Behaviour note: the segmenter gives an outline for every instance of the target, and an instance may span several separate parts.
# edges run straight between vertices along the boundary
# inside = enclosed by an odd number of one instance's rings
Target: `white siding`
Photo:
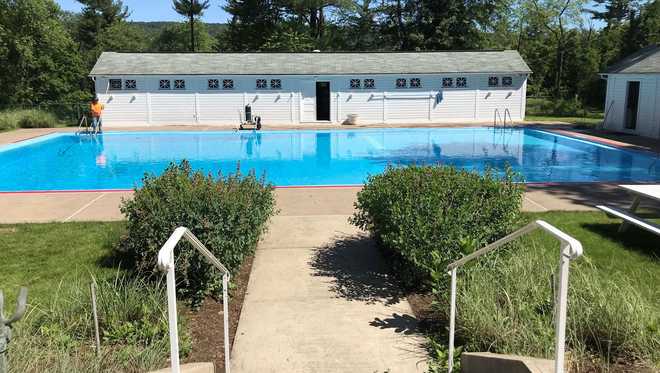
[[[605,126],[608,130],[637,134],[642,136],[660,138],[660,74],[646,74],[642,75],[628,74],[610,74],[607,79],[607,86],[605,108],[607,115]],[[635,129],[625,129],[625,115],[627,98],[628,82],[639,81],[640,83],[639,104],[637,116],[637,124]]]
[[[112,77],[119,79],[137,79],[139,89],[132,91],[106,91],[109,77],[96,78],[96,89],[107,103],[104,121],[105,126],[188,124],[228,124],[237,125],[245,104],[251,104],[253,114],[261,116],[264,124],[272,125],[308,122],[316,122],[316,81],[326,81],[330,83],[330,117],[332,122],[341,123],[351,114],[357,114],[359,123],[424,123],[429,122],[446,123],[477,122],[492,123],[495,108],[502,114],[508,109],[513,120],[524,119],[526,74],[496,74],[500,80],[500,87],[488,87],[488,74],[439,74],[435,75],[304,76],[169,76]],[[176,79],[185,79],[186,90],[159,90],[160,79],[169,79],[173,86]],[[396,78],[420,78],[422,83],[422,88],[395,88]],[[452,78],[455,83],[457,77],[465,77],[468,83],[466,88],[442,87],[442,78]],[[376,87],[351,89],[350,79],[373,79]],[[270,81],[273,77],[282,80],[282,88],[275,90],[270,87]],[[512,76],[513,82],[512,87],[501,87],[502,76]],[[256,79],[267,79],[269,86],[265,89],[256,89]],[[220,89],[208,89],[208,79],[219,79]],[[222,79],[233,79],[234,89],[222,89]]]

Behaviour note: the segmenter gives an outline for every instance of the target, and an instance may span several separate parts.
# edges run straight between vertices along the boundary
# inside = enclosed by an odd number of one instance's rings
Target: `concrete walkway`
[[[273,218],[268,234],[258,248],[251,275],[232,352],[232,370],[237,373],[290,372],[424,372],[426,355],[422,347],[424,339],[416,333],[417,324],[408,303],[388,274],[387,267],[372,241],[349,224],[346,215],[281,216]]]

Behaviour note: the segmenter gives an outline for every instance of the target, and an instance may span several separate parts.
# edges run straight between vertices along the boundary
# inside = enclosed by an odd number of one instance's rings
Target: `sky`
[[[183,19],[172,9],[172,0],[123,0],[123,4],[126,5],[131,13],[129,19],[135,21],[180,21]],[[203,19],[207,23],[224,23],[228,21],[228,15],[221,8],[225,3],[225,1],[212,1],[210,8],[206,10]],[[60,7],[65,10],[77,12],[81,10],[81,4],[74,0],[56,0]]]
[[[131,13],[129,19],[135,21],[181,21],[182,17],[173,10],[171,0],[123,0],[123,4],[126,5]],[[224,0],[212,1],[210,8],[206,10],[203,19],[206,23],[227,23],[229,19],[228,15],[221,7],[226,4]],[[81,4],[74,0],[56,0],[59,5],[65,10],[77,12],[81,10]],[[592,21],[594,26],[597,28],[603,27],[604,23],[599,21]],[[587,14],[583,14],[583,18],[587,24],[590,16]],[[596,8],[593,0],[588,8]]]

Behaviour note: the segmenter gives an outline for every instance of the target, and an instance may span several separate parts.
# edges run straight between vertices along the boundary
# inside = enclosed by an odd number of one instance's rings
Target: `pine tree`
[[[98,45],[97,37],[102,31],[116,23],[128,18],[129,14],[128,8],[124,6],[121,0],[77,0],[83,5],[78,26],[78,39],[83,50],[88,51],[93,49]]]
[[[195,33],[194,26],[196,18],[201,18],[205,10],[209,8],[210,4],[209,0],[173,0],[173,7],[176,12],[181,15],[188,18],[189,26],[190,24],[190,51],[195,53]]]

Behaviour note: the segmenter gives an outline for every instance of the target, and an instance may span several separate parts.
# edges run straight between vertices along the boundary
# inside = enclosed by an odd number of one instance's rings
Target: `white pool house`
[[[89,75],[95,82],[96,93],[105,105],[104,126],[109,127],[161,125],[216,125],[237,124],[245,106],[250,104],[253,114],[261,116],[263,123],[272,126],[303,123],[341,123],[356,115],[358,123],[454,123],[493,122],[495,115],[516,121],[524,119],[527,77],[532,72],[516,50],[476,51],[361,53],[126,53],[104,52]]]

